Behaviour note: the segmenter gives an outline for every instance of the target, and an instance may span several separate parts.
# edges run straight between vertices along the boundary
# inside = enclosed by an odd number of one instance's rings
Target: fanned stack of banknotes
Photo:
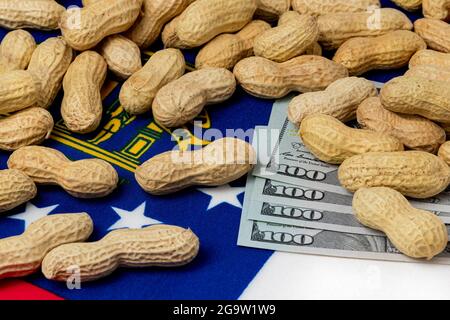
[[[302,142],[298,133],[298,128],[287,119],[287,110],[290,98],[275,102],[268,126],[255,128],[253,144],[258,154],[258,163],[252,173],[248,176],[238,241],[238,245],[257,248],[300,253],[355,258],[413,262],[418,261],[399,253],[383,233],[366,227],[360,224],[352,213],[352,201],[353,195],[340,186],[337,176],[338,167],[318,160],[309,152]],[[450,231],[450,192],[445,192],[432,199],[411,201],[413,206],[433,212],[440,217]],[[450,246],[445,251],[430,262],[450,264]]]

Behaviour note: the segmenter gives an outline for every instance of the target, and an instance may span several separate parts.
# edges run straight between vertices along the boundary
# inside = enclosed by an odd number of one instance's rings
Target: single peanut
[[[246,91],[252,95],[262,98],[280,98],[285,96],[292,91],[306,92],[323,90],[333,82],[342,78],[348,77],[348,70],[343,66],[323,57],[310,55],[304,55],[292,59],[283,63],[277,63],[261,57],[251,57],[244,59],[237,63],[233,71],[238,82],[243,88]]]
[[[393,69],[400,68],[408,64],[409,60],[418,50],[426,49],[427,45],[418,35],[413,32],[405,30],[398,30],[376,37],[360,37],[347,40],[337,51],[332,60],[343,65],[348,69],[350,75],[360,75],[371,70],[382,69]]]
[[[450,82],[450,67],[441,66],[437,65],[420,65],[415,67],[410,68],[404,75],[407,77],[423,78],[425,79],[443,81]]]
[[[423,0],[392,0],[392,2],[393,2],[400,7],[408,11],[415,11],[419,9],[420,9]],[[436,0],[432,0],[434,1]]]
[[[0,212],[4,212],[12,209],[34,198],[37,193],[37,189],[35,184],[31,178],[21,171],[13,169],[11,170],[7,169],[5,170],[0,170]]]
[[[236,90],[236,81],[233,73],[226,69],[222,68],[206,68],[188,73],[176,80],[166,85],[159,90],[156,95],[153,102],[152,109],[154,118],[162,125],[168,127],[175,127],[180,126],[192,120],[199,115],[205,106],[222,102],[230,98]]]
[[[450,141],[447,141],[441,145],[438,151],[438,156],[442,159],[449,165],[450,165]]]
[[[176,267],[188,264],[197,256],[200,244],[197,236],[189,229],[166,225],[155,225],[141,229],[116,230],[109,233],[99,241],[90,243],[73,243],[60,246],[49,252],[45,257],[42,263],[42,271],[47,279],[61,281],[65,281],[72,276],[71,267],[76,266],[79,270],[80,281],[92,281],[107,276],[119,267]]]
[[[93,132],[99,125],[102,117],[103,108],[100,90],[105,80],[107,71],[107,66],[105,60],[97,53],[93,51],[85,51],[77,57],[68,69],[63,81],[64,97],[61,106],[61,114],[68,129],[74,132],[83,133]]]
[[[304,144],[312,154],[322,161],[334,164],[340,164],[345,160],[355,155],[369,152],[384,151],[403,151],[403,144],[396,138],[388,135],[367,130],[357,129],[348,127],[342,122],[331,116],[323,114],[311,114],[304,119],[301,123],[299,134]]]
[[[176,28],[176,33],[181,42],[191,47],[197,47],[208,42],[216,36],[222,33],[229,33],[238,31],[251,21],[254,14],[257,8],[255,0],[197,0],[190,4],[187,8],[181,15]]]
[[[416,66],[423,65],[433,65],[446,67],[450,67],[450,54],[438,52],[439,51],[430,50],[421,50],[414,54],[411,59],[409,63],[409,67],[412,68]]]
[[[380,7],[380,0],[292,0],[292,5],[293,9],[302,14],[309,14],[314,16],[318,16],[323,15],[330,13],[340,13],[363,12],[375,9]]]
[[[40,85],[30,72],[22,70],[15,70],[0,74],[0,113],[2,114],[21,110],[31,106],[37,103],[40,90]]]
[[[64,244],[69,243],[85,241],[91,234],[93,230],[93,224],[92,220],[87,213],[75,213],[71,214],[59,214],[46,216],[32,223],[21,235],[0,239],[0,278],[17,277],[22,277],[37,272],[41,266],[42,261],[47,253],[54,248]]]
[[[225,34],[219,35],[201,49],[196,57],[195,65],[197,69],[208,67],[213,67],[231,69],[241,60],[254,54],[253,50],[255,38],[257,37],[265,31],[271,28],[269,24],[260,20],[255,20],[246,25],[242,30],[235,34]]]
[[[352,192],[364,187],[387,187],[392,188],[402,193],[403,195],[415,198],[429,198],[438,194],[446,189],[450,180],[450,170],[448,165],[440,158],[430,153],[419,151],[400,151],[398,152],[372,152],[354,156],[344,161],[339,168],[338,173],[338,177],[340,182],[343,187]]]
[[[39,144],[49,137],[53,128],[54,123],[51,115],[46,109],[35,107],[33,108],[29,108],[18,112],[6,118],[0,119],[0,150],[12,151],[25,146]]]
[[[139,15],[143,0],[100,0],[83,8],[72,8],[68,10],[62,15],[60,23],[61,32],[69,45],[76,50],[83,51],[92,48],[102,41],[107,36],[123,32],[129,29],[133,24]]]
[[[419,115],[434,121],[446,123],[450,123],[450,113],[449,84],[443,81],[423,79],[424,78],[407,77],[403,76],[394,79],[385,84],[381,91],[380,95],[383,106],[387,109],[394,112]]]
[[[316,20],[312,16],[306,15],[301,15],[294,11],[288,11],[281,16],[277,27],[264,32],[255,39],[254,44],[254,52],[256,56],[260,56],[276,62],[284,62],[303,53],[314,43],[318,40],[319,33]]]
[[[370,81],[363,78],[351,77],[337,80],[328,86],[325,91],[313,92],[302,94],[291,100],[288,109],[288,116],[289,120],[297,125],[301,123],[306,116],[317,113],[330,115],[343,122],[355,119],[356,110],[360,103],[369,97],[377,96],[378,92],[374,84]]]
[[[60,151],[45,147],[37,146],[27,146],[14,151],[8,159],[8,167],[11,169],[17,169],[22,171],[30,177],[38,184],[44,184],[59,185],[74,197],[83,198],[96,198],[105,196],[109,194],[117,187],[118,181],[118,175],[114,168],[106,161],[98,159],[86,159],[72,162]]]
[[[388,8],[382,8],[370,12],[340,13],[332,13],[324,15],[318,17],[318,24],[320,33],[319,42],[327,49],[337,49],[346,41],[355,37],[366,37],[379,36],[395,30],[412,30],[413,24],[406,15],[396,9]]]
[[[429,120],[419,116],[403,114],[398,114],[385,109],[382,105],[379,97],[373,97],[367,99],[361,103],[357,110],[357,119],[362,128],[371,130],[382,133],[391,135],[401,141],[407,148],[415,150],[424,151],[432,153],[436,153],[440,145],[445,142],[446,137],[446,133],[440,126]]]
[[[427,211],[414,208],[402,194],[392,189],[381,187],[379,188],[363,188],[358,190],[355,194],[353,200],[353,208],[356,218],[365,226],[384,232],[392,243],[399,251],[408,256],[414,258],[425,258],[429,260],[440,253],[446,248],[448,241],[448,233],[445,225],[434,213]]]
[[[180,50],[176,49],[166,49],[156,52],[148,61],[144,67],[130,77],[122,86],[119,97],[123,107],[129,114],[141,114],[150,110],[154,99],[158,91],[167,84],[181,77],[185,71],[185,62],[184,57]]]
[[[32,35],[28,32],[24,30],[16,30],[10,32],[6,34],[2,41],[0,45],[0,73],[15,70],[25,70],[27,67],[31,58],[31,56],[36,47],[36,43]]]
[[[423,0],[422,7],[423,5],[423,13],[426,18],[430,18],[442,20],[446,20],[449,18],[450,14],[449,12],[450,8],[450,1],[448,0]]]
[[[37,103],[41,108],[49,108],[54,101],[61,87],[63,78],[69,67],[74,55],[73,51],[71,48],[62,37],[53,37],[46,40],[39,45],[34,52],[31,58],[28,70],[39,83],[40,87]]]
[[[109,68],[114,74],[120,78],[125,79],[129,78],[133,74],[142,69],[141,54],[139,47],[132,41],[121,35],[112,35],[103,40],[99,47],[99,52],[105,60]]]
[[[416,20],[414,24],[415,32],[424,39],[427,44],[429,48],[446,53],[450,53],[450,25],[444,21],[433,19],[424,18],[422,19]]]
[[[142,9],[142,13],[136,22],[129,31],[127,31],[126,36],[142,48],[147,48],[158,38],[164,25],[172,19],[182,13],[193,0],[144,0]]]
[[[53,0],[0,0],[0,26],[8,29],[31,28],[47,30],[58,29],[58,24],[65,8]]]
[[[277,20],[279,16],[288,11],[291,5],[291,0],[256,0],[257,5],[257,9],[255,13],[255,16],[268,21],[272,21]]]
[[[213,142],[201,150],[191,151],[170,151],[157,155],[141,165],[136,171],[135,176],[138,183],[145,191],[155,195],[160,195],[172,193],[194,185],[215,186],[224,185],[241,177],[249,172],[255,163],[256,155],[252,146],[244,141],[234,138],[223,138]]]

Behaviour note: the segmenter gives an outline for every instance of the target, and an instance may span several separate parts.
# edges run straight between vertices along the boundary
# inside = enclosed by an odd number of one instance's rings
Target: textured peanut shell
[[[120,101],[124,109],[131,114],[141,114],[150,110],[154,99],[158,91],[167,84],[177,79],[183,75],[185,71],[185,62],[184,57],[180,50],[176,49],[166,49],[157,52],[149,59],[142,69],[132,75],[122,86],[119,96]]]
[[[292,0],[292,5],[293,9],[302,14],[309,14],[314,16],[318,16],[323,15],[330,13],[337,13],[364,12],[371,8],[380,8],[380,0]]]
[[[65,11],[61,18],[60,25],[61,31],[68,44],[73,48],[79,51],[83,51],[92,48],[102,41],[107,36],[123,32],[129,29],[133,24],[139,15],[143,0],[100,0],[86,7],[79,9],[78,8]]]
[[[15,70],[25,70],[27,67],[31,58],[31,56],[36,47],[36,43],[32,35],[28,32],[24,30],[15,30],[6,34],[2,41],[0,45],[0,73]]]
[[[21,171],[13,169],[8,169],[4,170],[0,170],[0,212],[4,212],[12,209],[34,198],[37,193],[37,189],[35,184],[31,178]]]
[[[318,42],[314,42],[311,46],[309,46],[305,52],[306,55],[313,55],[322,56],[323,53],[322,48]]]
[[[77,243],[62,245],[51,251],[46,255],[42,263],[42,272],[47,279],[61,281],[65,281],[73,275],[70,271],[70,266],[78,266],[80,273],[80,281],[92,281],[107,276],[120,267],[140,268],[147,267],[175,267],[188,264],[197,256],[200,244],[198,237],[189,229],[166,225],[155,225],[141,229],[114,230],[98,241],[89,243]]]
[[[323,114],[313,114],[306,117],[301,124],[299,133],[302,140],[311,153],[324,162],[335,164],[340,164],[345,160],[355,155],[370,152],[375,152],[380,151],[384,152],[393,151],[403,151],[403,144],[396,138],[388,135],[367,130],[357,129],[348,127],[343,123],[331,116]]]
[[[352,192],[364,187],[387,187],[392,188],[402,193],[403,195],[415,198],[430,198],[440,193],[446,189],[449,183],[450,174],[450,170],[448,166],[443,160],[432,154],[420,151],[400,151],[398,152],[372,152],[354,156],[344,161],[339,168],[338,173],[338,177],[342,186]]]
[[[152,158],[140,166],[136,171],[135,176],[138,183],[146,192],[156,195],[160,195],[172,193],[193,185],[214,186],[224,185],[241,177],[249,172],[255,163],[256,155],[252,146],[244,141],[234,138],[224,138],[215,141],[200,150],[192,151],[171,151],[160,154]]]
[[[0,26],[9,29],[30,28],[46,30],[57,29],[60,18],[66,9],[54,0],[0,0]]]
[[[260,20],[254,20],[244,27],[242,30],[235,34],[223,34],[216,37],[201,49],[197,55],[195,63],[197,69],[208,67],[213,67],[231,69],[241,60],[254,54],[253,49],[255,38],[272,27],[269,24]]]
[[[162,125],[168,127],[175,127],[180,126],[192,120],[199,115],[205,106],[222,102],[230,98],[236,90],[236,81],[233,73],[226,69],[222,68],[205,68],[188,73],[176,80],[162,87],[157,93],[153,102],[152,109],[154,118]]]
[[[373,97],[365,100],[357,109],[357,119],[362,128],[390,135],[400,140],[407,148],[415,150],[424,151],[432,153],[436,153],[440,145],[445,142],[446,137],[446,133],[440,126],[429,120],[419,116],[403,114],[398,114],[385,109],[382,105],[379,97]]]
[[[11,169],[17,169],[22,171],[39,184],[59,185],[74,197],[83,198],[96,198],[105,196],[109,194],[117,187],[118,181],[118,176],[116,171],[108,162],[98,159],[86,159],[71,162],[64,154],[57,150],[45,147],[37,146],[25,146],[13,152],[8,160],[8,167]]]
[[[379,9],[372,12],[338,13],[332,13],[324,15],[318,17],[318,24],[320,33],[319,40],[322,46],[328,49],[338,49],[346,40],[356,37],[365,37],[382,35],[395,30],[412,30],[413,24],[405,14],[395,9],[387,8]]]
[[[53,128],[54,122],[50,113],[43,108],[33,107],[18,112],[6,118],[0,119],[0,150],[12,151],[24,146],[39,144],[49,137]]]
[[[409,67],[412,68],[416,66],[423,65],[433,65],[446,67],[450,67],[450,54],[438,52],[438,51],[431,50],[425,49],[427,50],[421,50],[416,53],[412,57],[409,63]]]
[[[313,92],[303,94],[296,97],[289,102],[288,113],[289,120],[297,125],[301,123],[306,116],[317,113],[330,115],[343,122],[346,122],[355,118],[356,110],[360,103],[369,97],[377,96],[378,92],[373,83],[363,78],[351,77],[339,79],[329,85],[325,91]]]
[[[348,77],[348,70],[343,66],[323,57],[310,55],[299,56],[283,63],[277,63],[261,57],[251,57],[244,59],[237,63],[233,71],[238,82],[246,92],[257,97],[270,99],[283,97],[293,91],[303,92],[318,91],[323,90],[336,80],[343,78]]]
[[[434,121],[446,123],[450,123],[450,112],[449,83],[442,81],[425,79],[421,78],[407,77],[403,76],[394,79],[385,84],[380,93],[381,101],[384,107],[389,110],[394,112],[419,115]]]
[[[40,90],[39,82],[28,71],[20,70],[15,70],[0,74],[0,114],[22,110],[33,105],[38,101],[38,97]]]
[[[114,74],[120,78],[125,79],[129,78],[133,74],[140,70],[142,68],[141,53],[138,46],[132,41],[121,35],[112,35],[103,40],[99,47],[99,52],[105,60],[109,68]]]
[[[185,11],[181,15],[178,23],[176,26],[176,33],[180,40],[187,45],[192,47],[196,47],[206,43],[221,33],[230,33],[238,31],[251,21],[254,14],[257,8],[255,0],[197,0],[189,5]]]
[[[59,214],[46,216],[30,224],[23,234],[7,238],[0,239],[0,278],[19,277],[28,275],[37,272],[41,266],[42,261],[47,253],[54,248],[64,244],[85,241],[91,234],[93,230],[93,224],[92,220],[87,213],[75,213],[71,214]]]
[[[438,156],[442,159],[449,165],[450,165],[450,141],[447,141],[441,145],[438,151]]]
[[[347,40],[337,51],[332,60],[343,65],[348,69],[350,75],[359,75],[372,70],[383,69],[395,69],[407,65],[412,55],[419,50],[426,49],[427,45],[418,35],[410,31],[404,30],[397,30],[378,37],[360,37]]]
[[[37,104],[43,108],[49,108],[54,101],[61,87],[63,78],[69,67],[74,55],[73,51],[71,48],[62,37],[53,37],[46,40],[38,46],[32,55],[28,70],[39,83],[41,89],[38,98]]]
[[[161,38],[165,48],[173,48],[186,49],[190,48],[190,46],[182,42],[178,37],[176,33],[176,27],[178,23],[180,20],[180,16],[177,16],[172,20],[168,23],[165,26],[161,34]]]
[[[105,80],[107,71],[107,65],[104,59],[97,53],[93,51],[85,51],[77,57],[68,69],[63,81],[64,97],[61,106],[61,115],[68,129],[74,132],[83,133],[88,133],[94,131],[99,126],[102,116],[103,108],[100,90]]]
[[[291,5],[291,0],[256,0],[257,8],[256,13],[255,11],[255,16],[267,21],[273,21],[278,19],[278,17],[289,10]]]
[[[399,251],[408,256],[414,258],[424,258],[429,260],[440,253],[446,248],[448,241],[448,237],[447,228],[439,218],[431,212],[414,208],[402,194],[392,189],[380,187],[381,188],[362,188],[355,193],[353,200],[353,208],[356,218],[365,226],[384,232],[392,243]]]
[[[450,82],[450,66],[448,67],[436,65],[420,65],[411,68],[404,74],[406,77],[425,78],[423,79],[436,80],[441,81]]]
[[[392,0],[392,2],[393,2],[400,7],[408,11],[415,11],[419,9],[420,9],[423,0]],[[437,1],[435,0],[434,0],[432,1]]]
[[[423,8],[423,13],[426,18],[429,18],[442,20],[446,20],[449,18],[450,2],[449,0],[423,0],[422,4]]]
[[[446,22],[434,19],[423,18],[423,19],[416,20],[414,24],[415,32],[424,39],[427,44],[429,48],[442,52],[446,53],[450,53],[450,25]]]

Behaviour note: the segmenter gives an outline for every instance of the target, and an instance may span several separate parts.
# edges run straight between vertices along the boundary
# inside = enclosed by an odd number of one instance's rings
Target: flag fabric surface
[[[273,252],[236,246],[244,190],[245,178],[218,188],[192,188],[167,196],[152,196],[144,192],[137,184],[133,176],[136,167],[153,156],[176,147],[185,149],[191,146],[202,147],[215,138],[201,135],[205,130],[213,128],[225,134],[226,129],[241,129],[245,131],[267,123],[274,101],[255,98],[247,94],[239,87],[231,99],[217,106],[209,107],[192,123],[176,130],[170,130],[159,125],[153,119],[151,113],[136,117],[128,115],[122,108],[118,100],[121,83],[109,75],[110,80],[103,89],[104,101],[104,115],[100,128],[93,133],[85,135],[73,134],[65,128],[59,109],[62,93],[50,109],[55,121],[54,131],[44,145],[61,151],[72,160],[96,157],[110,162],[119,171],[120,185],[114,193],[102,199],[75,199],[56,186],[39,186],[36,198],[0,217],[0,238],[21,234],[31,222],[49,214],[81,212],[88,212],[96,225],[91,240],[98,240],[111,230],[122,228],[137,228],[158,223],[171,224],[190,228],[199,236],[201,244],[199,255],[192,263],[184,267],[171,269],[156,268],[134,269],[121,269],[101,280],[82,284],[80,289],[68,289],[65,283],[49,281],[40,273],[20,279],[0,280],[0,299],[238,299],[242,293]],[[383,72],[372,72],[364,76],[372,80],[383,82],[401,74],[406,70],[396,70]],[[30,30],[38,43],[49,37],[59,35],[59,32],[43,32]],[[142,55],[144,59],[163,46],[158,42]],[[0,169],[5,168],[9,153],[0,152]],[[196,50],[185,51],[187,61],[193,63]],[[81,6],[81,1],[66,1],[59,2],[66,7],[73,5]],[[385,0],[382,7],[396,7],[389,1]],[[418,14],[407,13],[412,20],[419,18]],[[6,30],[0,28],[0,40],[6,34]]]

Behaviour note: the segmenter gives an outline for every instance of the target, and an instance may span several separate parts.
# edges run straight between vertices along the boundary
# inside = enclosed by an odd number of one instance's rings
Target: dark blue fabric
[[[122,180],[118,190],[104,199],[90,200],[75,199],[56,186],[40,186],[38,196],[30,202],[40,208],[56,204],[60,205],[51,213],[77,212],[88,211],[95,223],[95,230],[91,240],[99,239],[107,233],[107,229],[119,219],[112,206],[131,211],[146,201],[146,216],[163,222],[192,228],[202,241],[199,257],[189,266],[175,269],[123,269],[99,281],[82,284],[82,290],[68,290],[64,283],[49,282],[39,273],[25,279],[68,299],[237,299],[273,252],[239,247],[236,243],[239,225],[240,209],[227,203],[207,211],[210,197],[194,188],[168,196],[160,197],[150,196],[141,190],[134,179],[132,168],[155,155],[174,148],[176,142],[172,140],[172,135],[180,138],[180,134],[166,131],[152,122],[151,114],[140,116],[131,121],[129,116],[121,112],[118,100],[119,84],[104,101],[105,113],[102,124],[95,133],[82,136],[65,132],[59,112],[61,95],[50,110],[59,126],[51,138],[44,145],[58,149],[74,160],[96,156],[112,160]],[[267,124],[273,101],[254,98],[245,93],[239,88],[231,100],[217,106],[210,106],[200,119],[206,128],[216,128],[223,132],[227,129],[240,128],[244,130]],[[25,204],[0,218],[0,238],[22,233],[24,225],[22,221],[7,217],[25,211]],[[141,139],[147,143],[153,142],[150,148],[134,158],[126,147],[134,139]],[[371,72],[368,78],[383,82],[404,71]],[[31,31],[38,42],[59,33]],[[5,169],[9,152],[0,152],[0,167]],[[194,62],[195,50],[186,52],[187,61]],[[80,1],[67,1],[60,1],[64,6],[80,5]],[[231,185],[243,186],[245,180],[241,179]],[[194,130],[192,124],[185,128],[186,132]],[[388,1],[382,1],[384,6],[394,6]],[[7,31],[0,29],[0,40]],[[238,197],[242,203],[243,194]],[[154,50],[162,45],[156,44]],[[418,16],[409,14],[413,19]]]

